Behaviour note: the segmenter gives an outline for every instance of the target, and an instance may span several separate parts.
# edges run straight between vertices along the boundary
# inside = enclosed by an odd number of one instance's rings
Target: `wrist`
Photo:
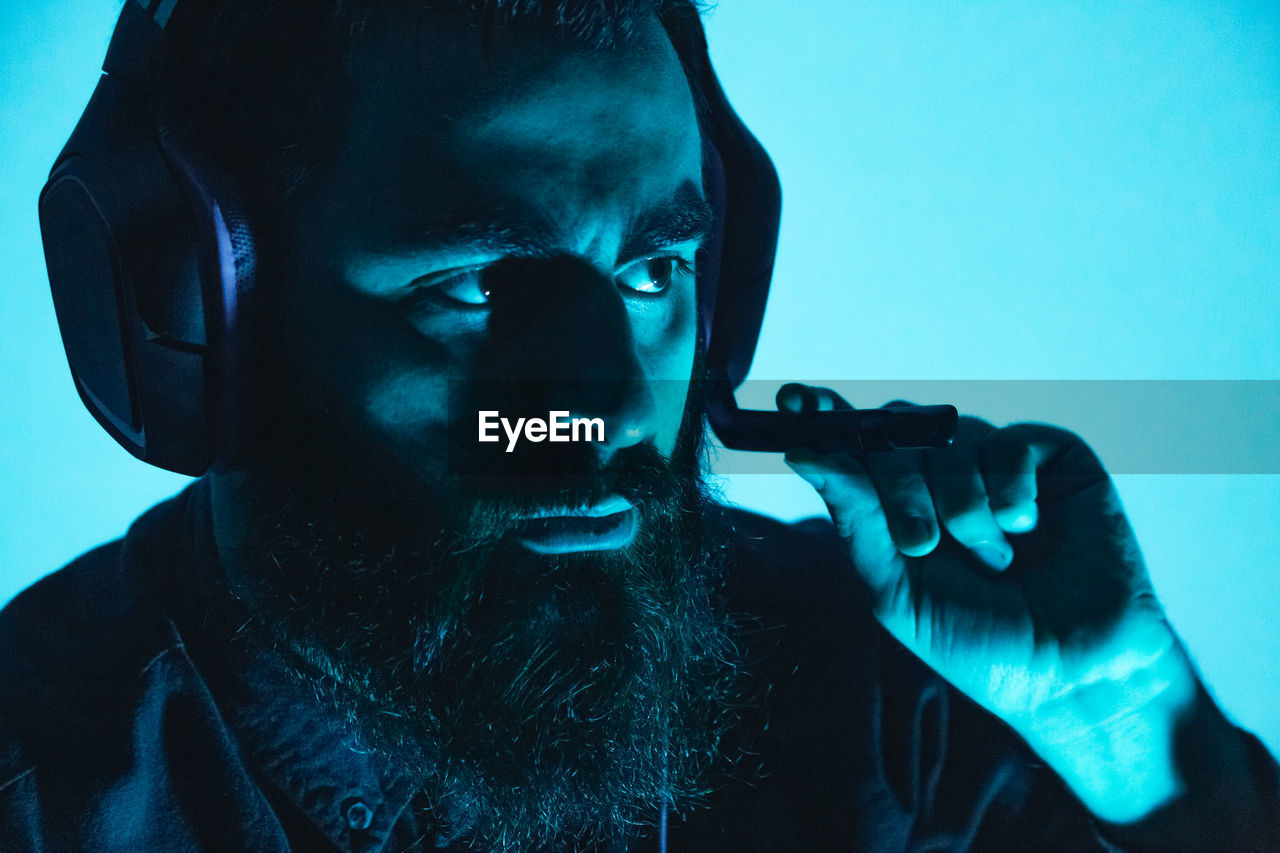
[[[1177,753],[1179,733],[1189,720],[1202,714],[1199,705],[1203,692],[1189,658],[1170,630],[1168,640],[1142,656],[1120,654],[1108,659],[1108,664],[1088,673],[1060,698],[1044,703],[1027,714],[1016,728],[1094,815],[1111,824],[1135,823],[1186,794],[1187,781]]]
[[[1147,653],[1128,658],[1141,665],[1127,665],[1120,655],[1056,699],[1046,702],[1021,717],[1013,725],[1104,826],[1107,835],[1127,846],[1145,850],[1218,850],[1273,849],[1280,844],[1280,821],[1275,820],[1274,766],[1259,774],[1245,735],[1228,721],[1207,693],[1181,644],[1169,629],[1167,646],[1146,645]]]

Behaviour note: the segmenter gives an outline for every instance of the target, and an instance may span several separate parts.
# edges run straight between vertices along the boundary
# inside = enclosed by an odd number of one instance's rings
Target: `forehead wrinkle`
[[[576,50],[526,52],[525,59],[490,71],[488,83],[500,78],[501,86],[486,85],[486,96],[463,112],[454,114],[455,123],[448,130],[469,148],[479,145],[500,158],[505,147],[515,156],[568,156],[606,151],[618,155],[629,152],[654,164],[674,158],[696,121],[692,95],[675,50],[655,16],[637,39],[605,53]],[[617,164],[602,163],[607,171]]]
[[[363,200],[365,206],[349,225],[362,244],[413,243],[415,223],[448,221],[460,198],[472,202],[482,198],[546,223],[563,247],[598,256],[614,249],[627,235],[604,232],[626,230],[648,210],[667,201],[680,179],[700,179],[701,151],[692,97],[674,49],[656,19],[639,39],[604,53],[554,48],[541,41],[503,46],[495,61],[479,61],[475,44],[435,36],[441,50],[427,62],[434,74],[403,66],[422,59],[421,50],[401,49],[364,57],[354,122],[347,140],[344,197]],[[397,48],[421,40],[423,34],[383,33]]]
[[[627,235],[599,233],[604,221],[630,225],[654,206],[666,202],[675,188],[672,181],[701,180],[701,147],[692,100],[673,52],[666,73],[648,73],[648,79],[637,93],[635,76],[623,76],[607,86],[582,85],[581,77],[523,91],[482,112],[459,121],[452,127],[451,158],[471,165],[503,192],[513,191],[556,223],[564,238],[584,252],[615,253]]]
[[[528,157],[515,157],[500,171],[506,179],[498,187],[511,192],[503,209],[507,221],[521,224],[515,232],[540,242],[550,252],[568,251],[582,257],[598,259],[602,266],[611,266],[637,236],[637,230],[650,224],[665,211],[680,208],[681,195],[691,186],[695,195],[701,196],[699,176],[680,173],[673,188],[672,173],[653,169],[615,167],[616,158],[594,158],[567,170],[562,162],[553,166]],[[512,177],[522,174],[543,175],[555,167],[558,180],[533,182]]]
[[[672,158],[688,140],[688,130],[696,127],[692,98],[673,52],[667,68],[644,68],[642,63],[610,61],[607,68],[595,69],[570,60],[548,79],[530,81],[493,99],[485,108],[459,118],[449,130],[466,148],[483,147],[492,156],[534,157],[613,156],[661,162]],[[604,163],[606,170],[616,165]]]

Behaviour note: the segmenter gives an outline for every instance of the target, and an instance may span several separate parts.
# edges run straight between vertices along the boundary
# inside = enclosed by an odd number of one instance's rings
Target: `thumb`
[[[855,570],[868,589],[876,606],[886,604],[898,586],[905,568],[905,560],[896,548],[878,495],[872,480],[863,464],[848,454],[823,454],[808,449],[796,448],[787,451],[784,459],[787,465],[814,488],[825,503],[838,533],[848,545]]]

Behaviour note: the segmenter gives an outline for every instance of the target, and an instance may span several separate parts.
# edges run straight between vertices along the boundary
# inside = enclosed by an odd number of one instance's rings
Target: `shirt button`
[[[366,831],[373,823],[373,810],[361,800],[357,798],[352,798],[345,801],[342,806],[346,824],[351,831]]]

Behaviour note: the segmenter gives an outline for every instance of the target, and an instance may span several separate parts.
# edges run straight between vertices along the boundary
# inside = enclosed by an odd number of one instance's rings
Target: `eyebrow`
[[[390,239],[392,251],[419,252],[432,250],[539,256],[549,254],[560,241],[552,224],[536,214],[482,201],[476,201],[453,209],[447,216],[429,221],[412,223],[402,233]],[[620,260],[629,261],[662,248],[689,242],[701,242],[709,233],[714,221],[714,213],[698,185],[691,180],[685,180],[669,200],[641,214],[630,226],[622,246]]]
[[[413,253],[428,251],[474,251],[480,253],[534,255],[545,253],[547,246],[552,244],[553,232],[549,224],[539,217],[521,214],[501,205],[481,203],[472,203],[453,208],[447,216],[411,224],[392,241],[392,249]]]
[[[709,234],[714,221],[714,214],[700,187],[690,180],[686,180],[679,187],[671,200],[643,214],[633,226],[622,247],[621,256],[624,261],[635,259],[653,250],[689,242],[701,242]]]

